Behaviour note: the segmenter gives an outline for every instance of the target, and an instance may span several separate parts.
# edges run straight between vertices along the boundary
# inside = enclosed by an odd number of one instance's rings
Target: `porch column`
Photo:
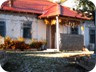
[[[56,46],[58,52],[59,50],[59,20],[57,15],[56,17]]]

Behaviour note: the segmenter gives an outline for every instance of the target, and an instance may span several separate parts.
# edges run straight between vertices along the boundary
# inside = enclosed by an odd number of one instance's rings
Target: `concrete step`
[[[47,49],[45,50],[43,51],[45,52],[60,52],[56,49]]]

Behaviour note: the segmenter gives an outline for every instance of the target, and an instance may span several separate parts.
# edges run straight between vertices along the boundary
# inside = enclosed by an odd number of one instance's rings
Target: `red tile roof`
[[[43,14],[38,17],[42,17],[40,18],[44,17],[55,16],[60,14],[59,5],[57,4],[53,4],[55,5],[52,5],[48,7],[44,8]]]
[[[38,17],[42,18],[51,16],[60,15],[70,17],[82,19],[89,19],[85,17],[82,17],[82,15],[78,14],[76,11],[70,10],[70,8],[63,6],[60,5],[56,3],[51,2],[47,0],[15,0],[13,6],[11,7],[9,6],[9,2],[7,1],[3,3],[1,7],[2,7],[3,10],[15,11],[20,12],[26,12],[35,13],[42,14]]]
[[[42,15],[38,16],[41,18],[53,16],[58,15],[69,17],[77,18],[82,19],[90,19],[86,17],[82,17],[82,14],[79,14],[75,11],[74,11],[67,7],[59,5],[60,4],[56,4],[51,6],[49,6],[51,7],[46,10],[45,11]]]
[[[14,7],[10,7],[8,2],[10,1],[8,1],[4,2],[1,7],[5,10],[20,11],[18,12],[22,11],[21,12],[23,11],[24,12],[29,12],[42,14],[43,12],[43,8],[47,7],[54,4],[54,3],[51,2],[47,0],[15,0],[13,6]]]

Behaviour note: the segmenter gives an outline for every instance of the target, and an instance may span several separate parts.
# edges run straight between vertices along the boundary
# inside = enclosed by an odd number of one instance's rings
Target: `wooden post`
[[[56,46],[58,52],[59,50],[59,20],[57,15],[56,17]]]

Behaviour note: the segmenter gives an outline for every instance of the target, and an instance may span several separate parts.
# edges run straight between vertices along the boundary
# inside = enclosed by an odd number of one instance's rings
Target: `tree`
[[[83,12],[84,11],[89,11],[87,10],[92,11],[93,11],[95,6],[94,5],[91,1],[87,0],[76,0],[79,1],[79,5],[77,7],[78,9],[82,7]]]
[[[90,17],[90,13],[92,13],[93,15],[91,15],[92,16],[94,17],[94,24],[95,24],[95,49],[94,49],[94,52],[96,54],[96,3],[93,3],[93,1],[92,0],[76,0],[80,4],[77,7],[78,12],[80,10],[82,9],[82,11],[83,13],[87,11]],[[95,4],[95,5],[94,5]],[[82,7],[82,8],[81,7]],[[81,9],[80,9],[81,8]]]
[[[94,13],[95,5],[89,0],[76,0],[74,1],[78,4],[76,9],[78,12],[78,13],[82,12],[84,17],[85,14],[87,17],[92,17]]]

